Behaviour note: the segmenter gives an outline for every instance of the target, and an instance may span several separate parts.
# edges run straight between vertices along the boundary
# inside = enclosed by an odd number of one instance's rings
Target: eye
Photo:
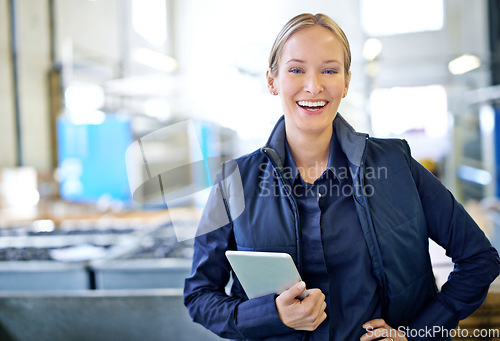
[[[302,73],[304,73],[302,72],[304,71],[299,68],[291,68],[290,70],[289,68],[289,73],[297,74]]]
[[[336,74],[339,72],[335,69],[327,69],[322,72],[325,74]]]

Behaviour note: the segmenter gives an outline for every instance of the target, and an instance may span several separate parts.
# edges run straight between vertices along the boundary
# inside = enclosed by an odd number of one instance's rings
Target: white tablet
[[[232,251],[228,250],[225,254],[230,264],[249,299],[258,297],[273,293],[280,294],[302,280],[290,255],[286,253],[246,251]],[[304,299],[307,295],[307,290],[306,290],[297,298]]]

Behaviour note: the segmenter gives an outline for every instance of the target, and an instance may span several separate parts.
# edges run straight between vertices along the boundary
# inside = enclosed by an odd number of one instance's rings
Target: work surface
[[[182,301],[182,291],[177,289],[162,289],[160,290],[122,290],[39,293],[0,293],[0,340],[7,341],[86,341],[90,340],[97,341],[122,340],[120,341],[153,340],[191,341],[196,340],[221,340],[219,338],[201,326],[192,322]]]

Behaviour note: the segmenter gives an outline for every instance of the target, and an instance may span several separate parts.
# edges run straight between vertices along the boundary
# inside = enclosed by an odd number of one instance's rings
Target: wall
[[[229,0],[192,0],[188,1],[177,1],[176,20],[178,27],[176,39],[176,55],[180,61],[183,83],[177,106],[187,115],[198,117],[207,117],[236,130],[244,141],[241,153],[248,152],[263,145],[278,117],[282,115],[281,105],[278,97],[271,96],[268,91],[265,79],[269,52],[276,36],[283,25],[292,17],[303,12],[316,13],[320,12],[330,15],[344,29],[350,40],[353,55],[351,88],[347,97],[340,110],[359,127],[363,125],[364,96],[363,67],[361,58],[362,36],[359,20],[357,1],[309,1],[261,0],[242,2],[236,2]]]
[[[113,77],[117,72],[116,67],[122,58],[119,16],[120,3],[115,0],[100,0],[96,1],[82,0],[54,0],[55,8],[56,30],[55,39],[56,47],[55,51],[56,57],[56,63],[68,64],[67,74],[64,81],[91,81],[98,82],[109,77]]]
[[[170,25],[176,26],[166,52],[171,52],[178,60],[181,68],[175,73],[166,76],[172,87],[159,92],[172,108],[173,118],[195,117],[213,120],[238,131],[245,142],[242,153],[261,146],[281,111],[279,99],[268,94],[265,82],[268,54],[274,38],[283,24],[294,15],[303,12],[323,12],[337,20],[349,38],[353,55],[351,84],[349,93],[340,110],[356,128],[366,131],[370,129],[366,113],[366,97],[370,91],[364,71],[365,63],[362,57],[363,44],[366,37],[361,27],[358,1],[339,1],[259,0],[243,2],[224,0],[168,0]],[[436,32],[414,33],[382,38],[383,48],[379,63],[379,72],[371,84],[373,88],[433,84],[444,84],[449,92],[451,109],[460,108],[460,97],[464,90],[486,85],[488,80],[486,67],[463,76],[452,77],[447,70],[447,64],[450,59],[466,52],[477,54],[487,62],[486,1],[446,0],[446,20],[444,30]],[[105,0],[54,0],[56,19],[56,63],[72,58],[75,63],[73,71],[80,78],[100,81],[138,73],[154,73],[152,69],[139,69],[131,64],[126,53],[130,43],[139,44],[129,25],[120,18],[120,13],[130,14],[129,1]],[[18,9],[21,110],[25,164],[32,165],[41,170],[49,169],[51,164],[49,97],[47,74],[50,68],[49,0],[33,1],[17,0]],[[13,97],[10,71],[7,10],[8,0],[0,0],[0,141],[2,148],[0,155],[0,166],[14,166],[16,162]]]
[[[10,38],[9,15],[8,0],[0,0],[0,144],[1,148],[0,157],[0,166],[13,166],[17,163],[15,146],[16,142],[14,114],[13,92],[12,81],[12,75],[10,55]]]
[[[380,37],[383,47],[379,62],[380,70],[376,78],[376,87],[413,86],[432,84],[441,84],[451,86],[462,83],[465,78],[469,86],[486,86],[489,79],[488,55],[487,4],[485,0],[474,1],[460,0],[445,1],[445,22],[442,30],[429,32],[413,33],[384,37]],[[465,53],[478,55],[483,62],[483,68],[463,76],[452,76],[448,70],[448,62]]]
[[[17,2],[17,15],[18,57],[18,83],[20,95],[19,102],[23,164],[33,166],[39,169],[48,169],[51,161],[49,110],[48,95],[48,72],[50,65],[50,58],[48,1],[37,1],[21,0]],[[0,34],[1,54],[0,61],[2,65],[1,69],[6,71],[5,78],[3,73],[0,82],[1,91],[0,98],[2,124],[0,126],[0,141],[3,151],[0,157],[0,166],[15,166],[17,161],[15,156],[16,152],[15,144],[13,90],[10,58],[6,56],[10,51],[9,35],[11,30],[7,27],[10,21],[6,18],[2,22],[2,29]],[[2,0],[0,4],[2,11],[2,16],[8,13],[8,1]]]
[[[32,166],[42,171],[51,170],[54,155],[51,143],[52,134],[50,106],[49,75],[52,65],[51,59],[50,8],[48,0],[33,1],[29,0],[16,0],[17,14],[19,96],[19,102],[21,122],[23,165]],[[77,62],[73,71],[95,80],[95,75],[100,76],[103,72],[109,74],[109,65],[115,63],[119,59],[115,1],[81,1],[55,0],[56,18],[60,19],[56,24],[57,33],[55,41],[60,43],[56,51],[56,62],[62,60],[63,48],[70,46],[70,56]],[[0,156],[0,167],[17,166],[14,104],[14,95],[10,55],[9,0],[0,0],[0,142],[2,149]],[[73,37],[71,46],[69,36]]]

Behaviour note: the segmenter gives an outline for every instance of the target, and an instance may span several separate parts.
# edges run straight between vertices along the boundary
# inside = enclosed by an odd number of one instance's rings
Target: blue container
[[[499,107],[495,108],[494,107],[495,113],[495,126],[494,130],[495,138],[495,163],[496,175],[495,173],[496,179],[496,197],[500,199],[500,108]]]
[[[103,122],[99,124],[79,124],[72,122],[67,116],[61,116],[57,121],[58,155],[58,163],[60,170],[60,194],[62,198],[69,201],[84,202],[93,202],[106,195],[111,200],[129,201],[131,197],[125,163],[125,151],[132,142],[133,138],[130,119],[122,116],[108,114]]]

